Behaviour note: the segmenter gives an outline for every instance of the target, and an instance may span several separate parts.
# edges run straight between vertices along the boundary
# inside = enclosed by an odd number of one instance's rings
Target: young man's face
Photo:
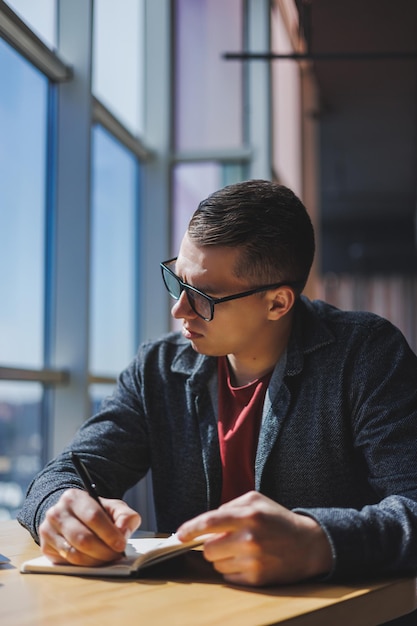
[[[199,317],[191,307],[184,290],[172,308],[171,312],[174,318],[183,320],[182,332],[185,338],[190,340],[192,346],[197,352],[212,356],[231,354],[245,358],[256,358],[260,343],[260,339],[265,333],[271,322],[268,316],[268,297],[258,294],[218,304],[214,308],[214,318],[208,322]],[[182,242],[177,261],[173,270],[181,280],[215,298],[219,298],[246,291],[257,286],[253,281],[236,278],[232,272],[239,254],[238,249],[214,246],[202,247],[196,246],[186,234]]]

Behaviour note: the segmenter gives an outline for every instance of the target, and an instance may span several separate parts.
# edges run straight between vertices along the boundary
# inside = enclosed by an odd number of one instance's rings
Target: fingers
[[[229,583],[254,586],[261,586],[273,581],[278,583],[279,571],[279,562],[272,560],[270,555],[262,549],[260,545],[251,534],[243,533],[228,534],[207,541],[204,546],[204,556]]]
[[[182,541],[187,541],[199,535],[211,535],[204,543],[204,556],[229,582],[259,586],[272,583],[290,583],[328,572],[332,566],[332,553],[327,537],[324,532],[314,519],[291,511],[259,493],[251,492],[222,506],[216,510],[205,513],[185,523],[178,529],[177,534]]]
[[[181,541],[188,541],[205,534],[231,532],[235,529],[237,522],[231,517],[220,512],[220,508],[218,510],[205,513],[191,520],[184,523],[177,531],[177,535]]]
[[[92,566],[113,560],[124,550],[125,542],[124,538],[116,528],[111,529],[112,522],[98,504],[85,493],[79,490],[69,490],[63,494],[58,503],[48,510],[44,520],[39,529],[40,540],[43,553],[54,561],[67,561],[73,564],[79,564]]]
[[[264,573],[258,563],[255,559],[247,559],[240,557],[237,558],[231,557],[226,559],[221,559],[213,562],[213,566],[216,571],[223,575],[224,579],[232,584],[256,586],[261,586],[268,583],[268,580],[264,577]]]
[[[66,561],[68,561],[69,556],[72,551],[74,551],[74,549],[64,538],[62,542],[61,548],[58,548],[58,552],[61,557]]]
[[[45,518],[39,529],[40,542],[43,553],[55,562],[68,562],[74,564],[93,566],[102,564],[119,558],[125,547],[127,538],[140,523],[140,516],[121,501],[101,499],[106,512],[86,492],[76,489],[70,489],[65,492],[57,503],[47,511]]]
[[[261,506],[264,506],[265,501],[270,502],[268,499],[256,492],[248,492],[248,493],[225,504],[215,510],[204,513],[186,522],[177,530],[177,534],[182,541],[188,541],[203,534],[234,532],[240,529],[248,528],[248,522],[256,516],[259,517],[262,513]],[[272,503],[278,507],[278,503]]]

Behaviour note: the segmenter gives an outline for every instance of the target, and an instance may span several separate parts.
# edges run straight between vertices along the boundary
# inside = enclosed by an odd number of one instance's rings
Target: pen
[[[75,452],[71,452],[71,459],[78,475],[82,481],[84,486],[88,493],[100,506],[110,518],[109,514],[100,501],[98,493],[96,489],[96,485],[93,480],[86,466],[79,456]]]

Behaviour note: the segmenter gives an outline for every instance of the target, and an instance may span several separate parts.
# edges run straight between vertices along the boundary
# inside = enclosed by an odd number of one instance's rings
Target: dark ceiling
[[[396,81],[396,86],[404,88],[405,84],[416,81],[417,41],[417,0],[297,0],[300,16],[300,24],[310,53],[346,53],[345,60],[338,58],[315,62],[315,68],[325,105],[334,107],[354,90],[371,91],[378,85],[383,89],[387,79]],[[369,60],[365,54],[383,53],[389,56],[380,60]],[[365,53],[363,58],[356,60],[349,60],[349,53]],[[410,53],[415,55],[414,61],[405,57]]]
[[[417,270],[415,221],[417,180],[417,0],[296,0],[307,48],[312,56],[330,54],[330,59],[313,61],[319,89],[321,103],[319,115],[320,139],[320,197],[324,271],[405,272]],[[384,55],[384,58],[369,58],[371,55]],[[345,58],[336,58],[341,53],[345,53]],[[354,60],[349,55],[362,55]]]

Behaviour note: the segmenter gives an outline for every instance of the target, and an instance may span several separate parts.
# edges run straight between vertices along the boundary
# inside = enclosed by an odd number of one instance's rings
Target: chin
[[[226,356],[228,353],[224,351],[219,350],[211,349],[208,347],[204,348],[202,347],[198,347],[192,340],[190,343],[194,351],[200,354],[211,357],[215,357]]]

